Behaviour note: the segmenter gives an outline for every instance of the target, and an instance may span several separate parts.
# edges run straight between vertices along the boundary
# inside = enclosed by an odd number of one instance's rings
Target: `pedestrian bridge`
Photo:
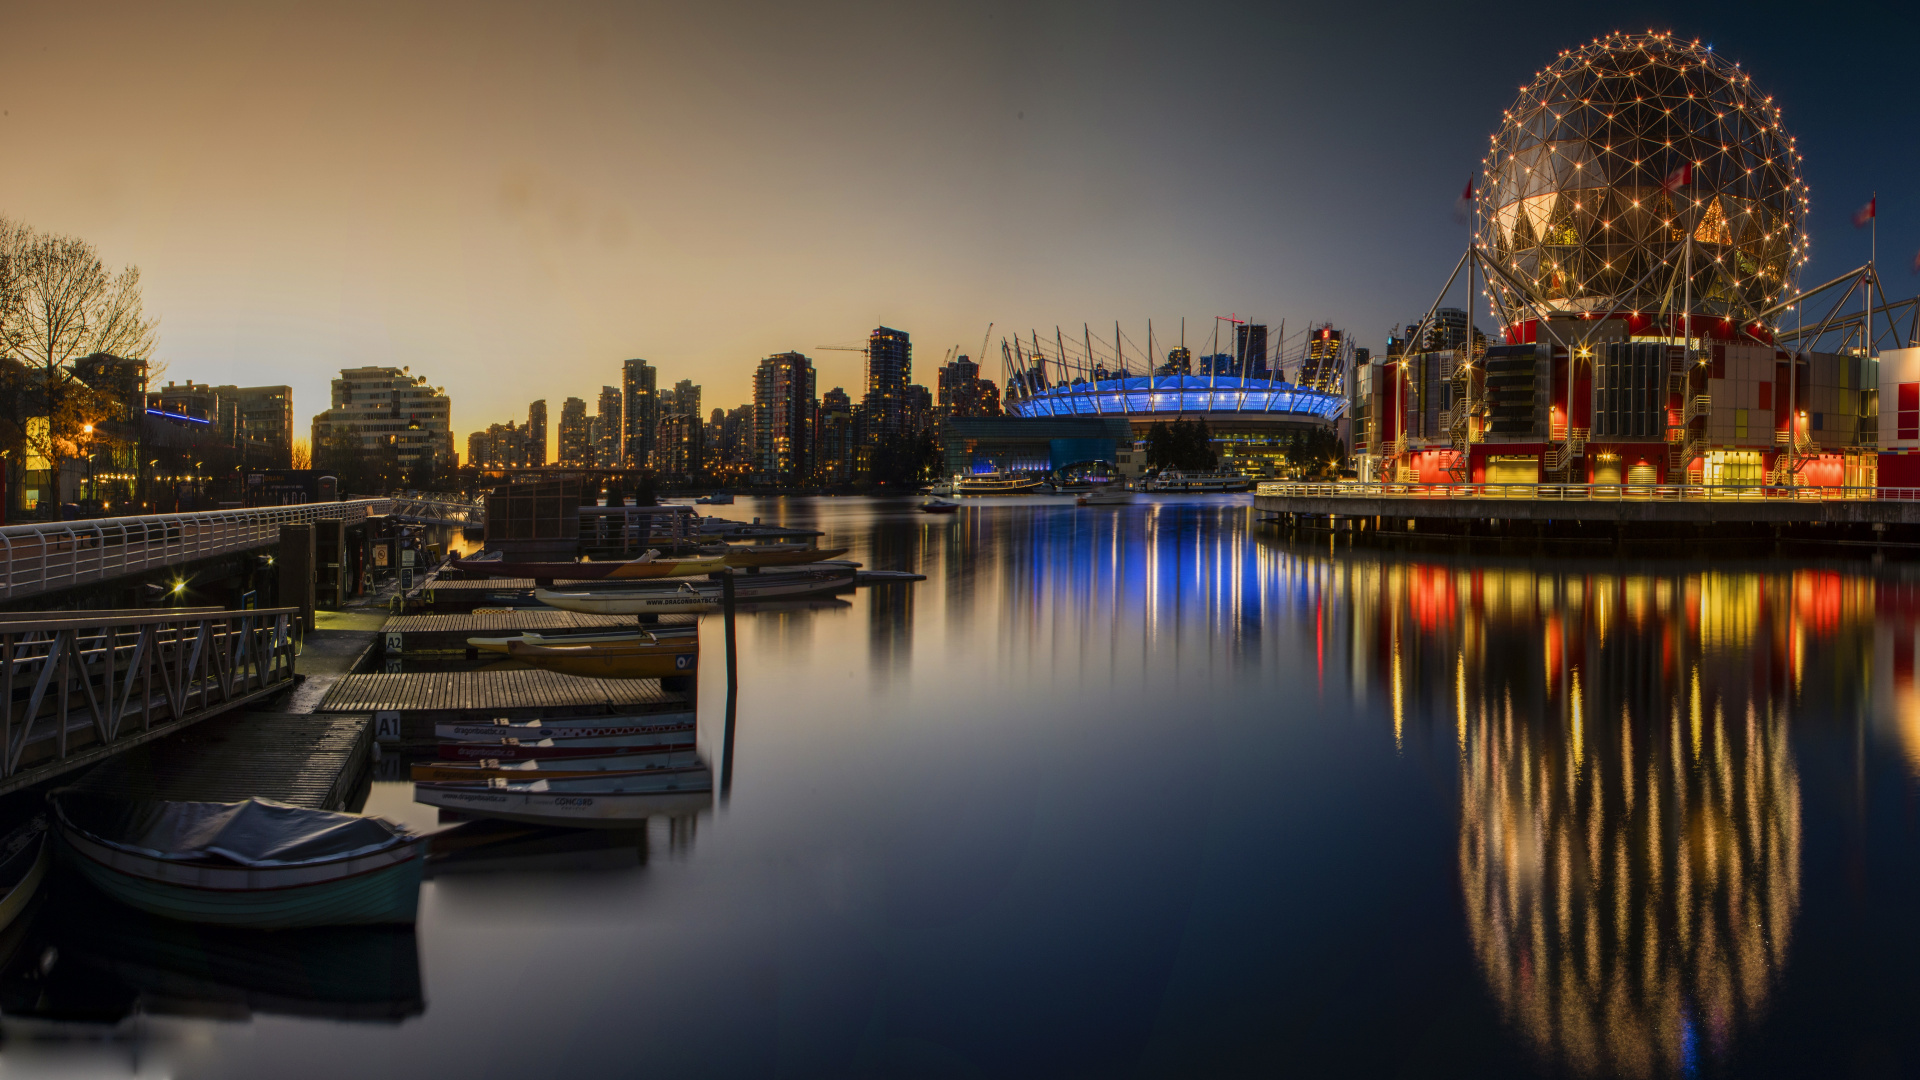
[[[479,527],[485,523],[485,504],[426,497],[397,497],[392,500],[391,517],[411,522],[462,527]]]
[[[0,604],[85,585],[96,584],[221,555],[248,551],[277,544],[281,525],[341,520],[351,523],[390,513],[392,499],[364,499],[271,507],[0,526]]]

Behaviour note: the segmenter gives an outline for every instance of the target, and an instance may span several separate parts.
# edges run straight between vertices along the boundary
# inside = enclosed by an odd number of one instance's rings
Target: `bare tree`
[[[24,452],[45,459],[57,477],[62,461],[77,454],[80,437],[112,408],[109,398],[74,374],[74,361],[99,353],[144,361],[156,342],[157,321],[143,315],[138,267],[129,266],[116,273],[108,271],[94,246],[76,237],[40,233],[13,222],[0,223],[0,356],[19,363],[32,383],[19,405],[27,414],[19,427]]]
[[[305,439],[296,439],[292,442],[290,467],[295,470],[307,470],[313,468],[311,443]]]

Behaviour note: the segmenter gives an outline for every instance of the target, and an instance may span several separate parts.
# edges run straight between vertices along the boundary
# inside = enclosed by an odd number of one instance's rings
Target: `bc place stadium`
[[[948,441],[949,467],[962,474],[1058,471],[1090,460],[1129,465],[1134,448],[1156,423],[1205,421],[1222,469],[1257,477],[1281,474],[1289,446],[1318,432],[1334,432],[1347,409],[1346,379],[1356,355],[1347,335],[1330,325],[1315,325],[1287,337],[1284,323],[1271,336],[1267,324],[1221,316],[1205,350],[1179,345],[1161,352],[1150,324],[1139,342],[1115,325],[1110,338],[1083,326],[1077,340],[1056,329],[1050,341],[1033,331],[1024,339],[1001,340],[1007,420],[959,421]]]

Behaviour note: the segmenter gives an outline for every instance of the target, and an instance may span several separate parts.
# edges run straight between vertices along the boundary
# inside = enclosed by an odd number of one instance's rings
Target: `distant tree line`
[[[1189,471],[1206,471],[1218,468],[1219,456],[1212,443],[1211,431],[1203,418],[1191,421],[1177,420],[1171,423],[1156,421],[1149,430],[1146,441],[1146,465],[1150,468]]]

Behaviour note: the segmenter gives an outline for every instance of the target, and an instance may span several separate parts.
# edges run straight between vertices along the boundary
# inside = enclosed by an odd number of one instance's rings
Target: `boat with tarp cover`
[[[409,924],[415,921],[425,855],[424,838],[386,819],[297,807],[261,799],[230,803],[119,799],[66,788],[49,794],[64,861],[108,896],[144,911],[186,921],[266,929],[363,924]]]

